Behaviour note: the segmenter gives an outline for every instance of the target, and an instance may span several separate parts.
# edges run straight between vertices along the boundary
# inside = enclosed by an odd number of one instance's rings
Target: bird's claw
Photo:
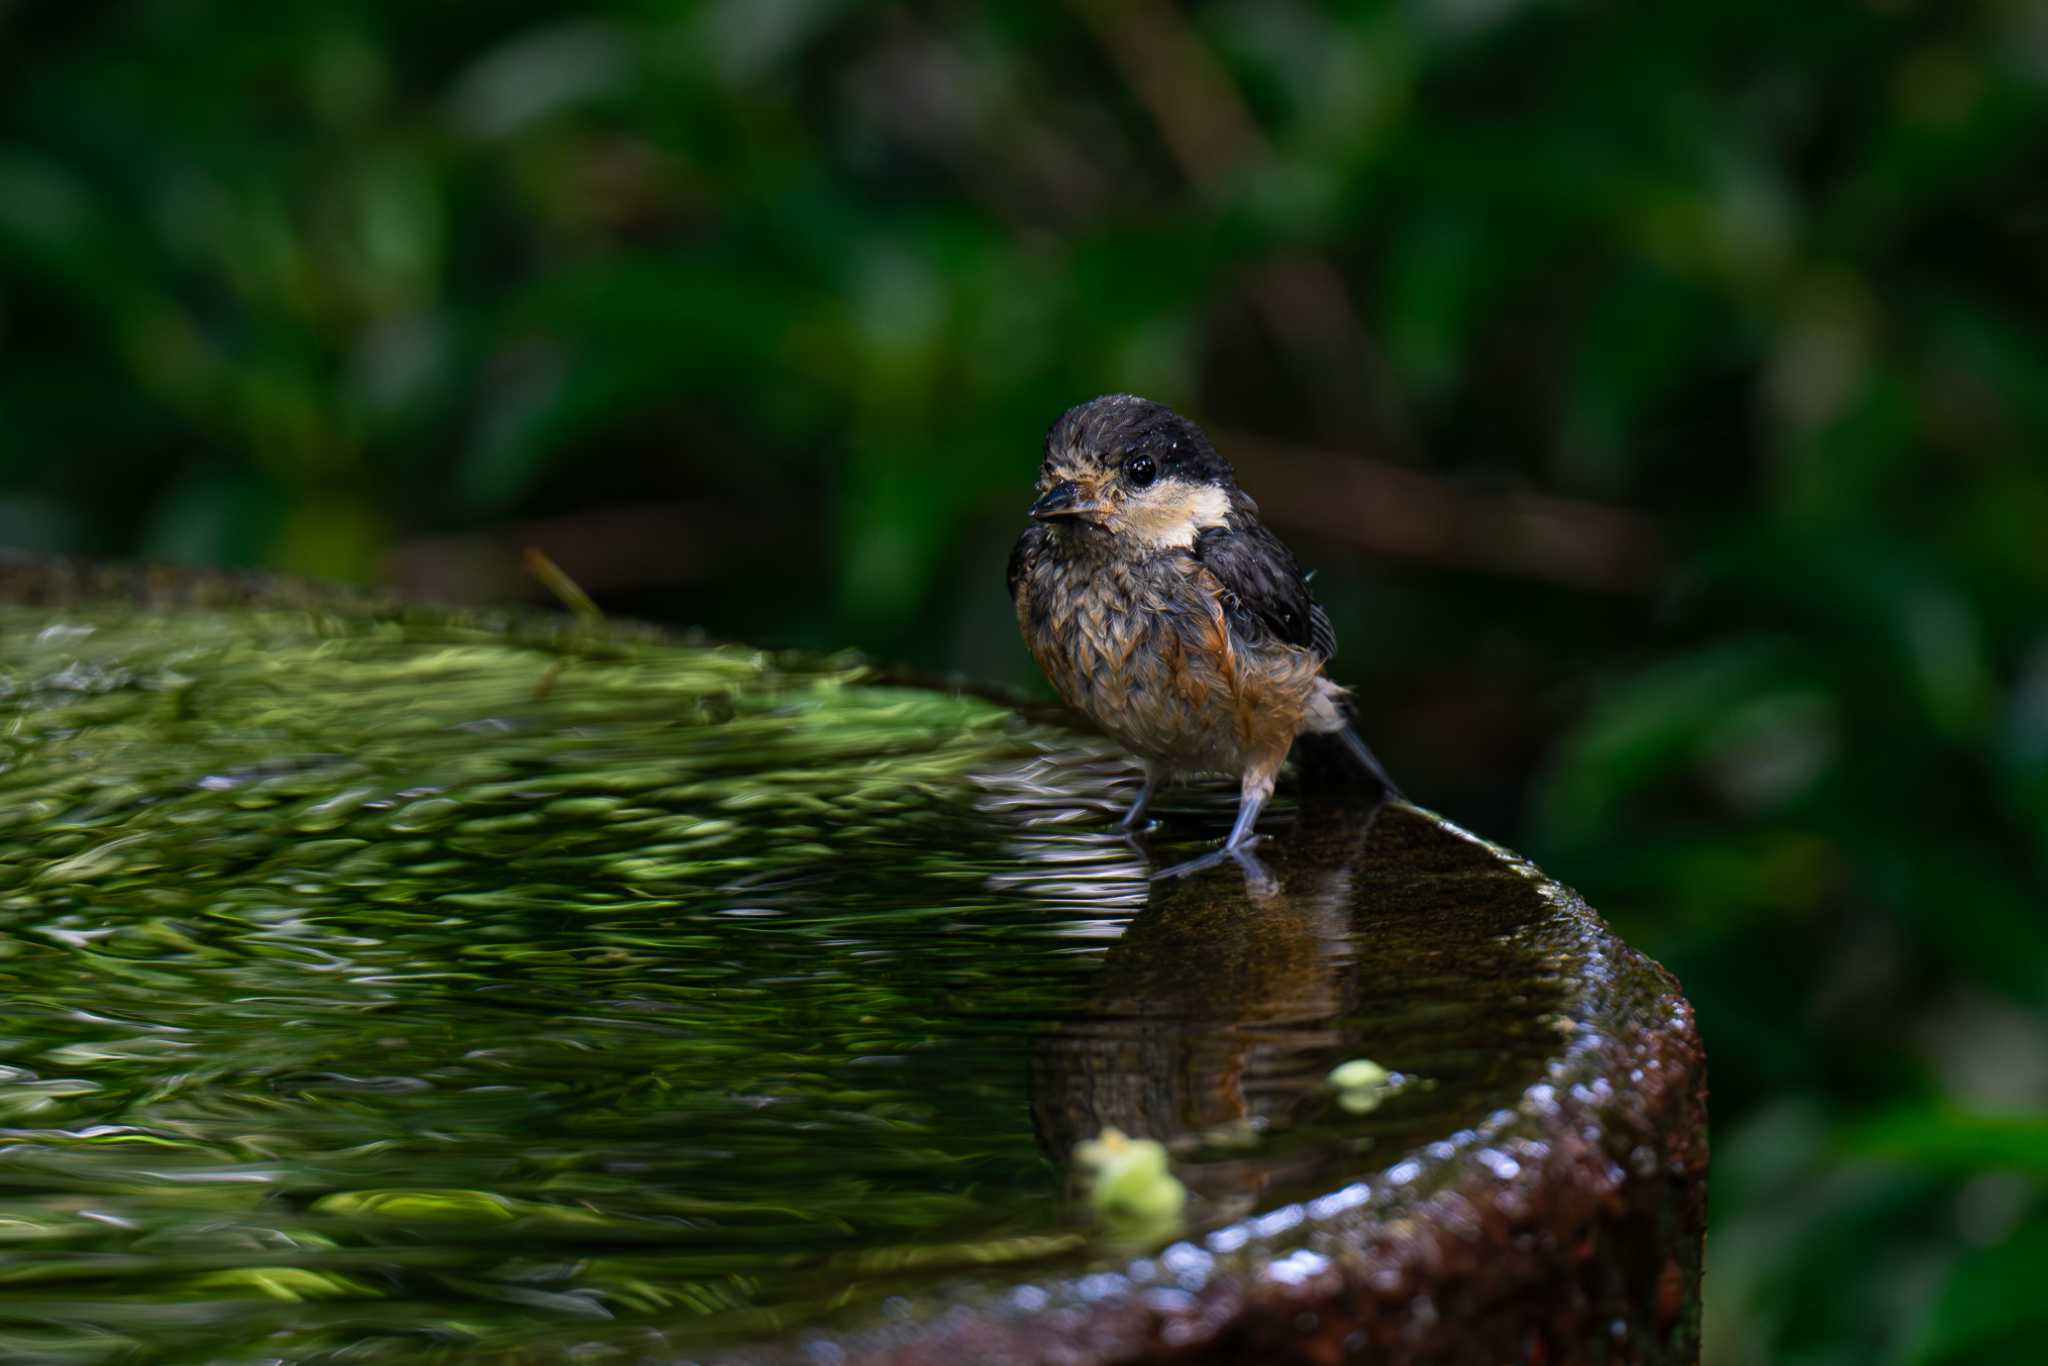
[[[1153,873],[1150,880],[1155,882],[1185,876],[1218,866],[1226,861],[1235,861],[1244,872],[1248,890],[1255,895],[1265,895],[1277,889],[1277,883],[1263,863],[1251,850],[1261,837],[1254,835],[1234,845],[1226,845],[1209,853]]]

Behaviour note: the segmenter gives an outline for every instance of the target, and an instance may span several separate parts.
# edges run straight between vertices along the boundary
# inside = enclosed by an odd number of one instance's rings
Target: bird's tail
[[[1357,731],[1357,712],[1347,696],[1339,702],[1346,724],[1327,732],[1302,734],[1296,742],[1295,755],[1304,787],[1377,803],[1400,798],[1403,794]]]

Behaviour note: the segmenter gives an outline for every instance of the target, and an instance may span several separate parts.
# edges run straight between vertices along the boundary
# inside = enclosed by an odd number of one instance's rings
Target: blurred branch
[[[1649,520],[1629,511],[1544,494],[1467,488],[1389,462],[1278,441],[1246,432],[1215,431],[1271,524],[1376,555],[1611,592],[1635,594],[1653,591],[1660,581],[1665,550]],[[380,583],[408,598],[455,603],[499,602],[536,596],[527,558],[529,547],[540,547],[593,596],[731,579],[745,562],[764,553],[813,557],[817,544],[786,519],[765,519],[729,502],[709,500],[599,508],[569,516],[509,523],[476,532],[418,538],[394,548],[381,565]]]
[[[590,595],[712,580],[772,538],[786,539],[787,535],[735,505],[720,501],[658,503],[593,509],[568,516],[502,524],[482,531],[417,538],[394,547],[380,564],[380,582],[409,597],[455,603],[495,602],[535,596],[527,556],[537,547]]]
[[[543,551],[536,546],[528,546],[523,555],[523,563],[528,571],[577,617],[587,621],[601,620],[603,612],[583,588]]]
[[[1388,367],[1352,302],[1348,283],[1329,259],[1309,254],[1290,254],[1270,260],[1251,277],[1252,298],[1267,326],[1299,365],[1309,372],[1326,406],[1340,409],[1345,430],[1371,434],[1382,453],[1412,463],[1419,453],[1419,443]]]
[[[1646,519],[1629,511],[1537,493],[1464,489],[1392,463],[1284,443],[1251,434],[1216,431],[1218,446],[1230,452],[1245,486],[1254,490],[1268,522],[1377,554],[1467,569],[1479,569],[1599,591],[1641,593],[1653,591],[1661,580],[1664,551],[1656,528]]]
[[[1237,173],[1270,159],[1271,147],[1230,75],[1179,10],[1164,0],[1070,0],[1071,7],[1087,26],[1140,100],[1188,180],[1207,196],[1220,199]],[[1371,434],[1377,447],[1398,458],[1411,458],[1419,445],[1382,355],[1352,301],[1347,280],[1327,259],[1310,253],[1282,253],[1248,275],[1251,302],[1281,347],[1309,374],[1320,403],[1344,430]]]
[[[1112,185],[1097,161],[1097,149],[1085,148],[1066,136],[1010,75],[971,60],[955,42],[907,11],[895,8],[886,14],[887,38],[862,70],[861,92],[887,120],[892,134],[945,160],[966,189],[997,218],[1011,225],[1054,225],[1064,232],[1096,220],[1112,196]],[[989,147],[1003,148],[1005,156],[989,157]]]
[[[1206,192],[1216,192],[1229,175],[1245,164],[1268,157],[1268,144],[1228,74],[1181,15],[1164,0],[1071,0],[1072,8],[1088,27],[1141,101],[1188,179]]]

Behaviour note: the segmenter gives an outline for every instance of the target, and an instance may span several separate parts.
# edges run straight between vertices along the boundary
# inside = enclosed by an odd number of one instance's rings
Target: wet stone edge
[[[1697,1363],[1708,1155],[1705,1058],[1692,1009],[1667,971],[1618,940],[1585,902],[1510,852],[1477,839],[1510,870],[1538,881],[1559,912],[1544,933],[1579,963],[1578,1034],[1512,1108],[1413,1153],[1374,1177],[1219,1228],[1108,1272],[994,1291],[981,1284],[933,1296],[907,1321],[835,1335],[812,1330],[784,1343],[681,1360],[731,1366],[956,1366],[1007,1363],[1325,1366],[1342,1362]]]

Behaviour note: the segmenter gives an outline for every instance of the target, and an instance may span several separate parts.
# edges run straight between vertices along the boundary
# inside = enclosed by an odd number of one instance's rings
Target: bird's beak
[[[1041,496],[1030,508],[1030,516],[1039,521],[1078,520],[1101,526],[1110,516],[1113,510],[1098,498],[1095,490],[1085,488],[1078,481],[1068,480],[1057,484]]]

